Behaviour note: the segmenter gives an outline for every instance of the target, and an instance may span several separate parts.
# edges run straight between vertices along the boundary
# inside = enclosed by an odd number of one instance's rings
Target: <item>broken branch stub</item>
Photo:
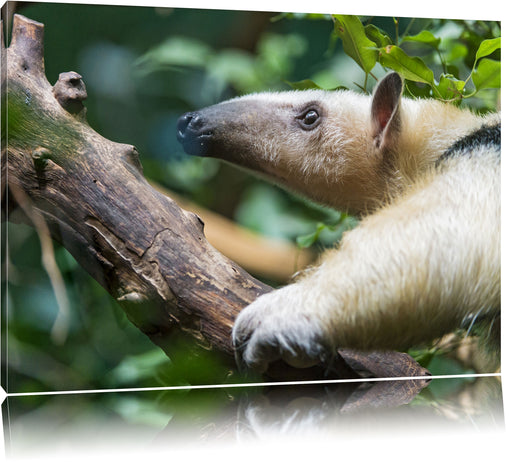
[[[82,76],[72,70],[71,72],[65,72],[60,74],[58,80],[53,88],[53,93],[55,98],[66,111],[73,114],[77,114],[86,110],[81,102],[87,98],[87,94],[84,82],[82,80]]]
[[[32,75],[44,75],[44,49],[43,45],[44,39],[44,24],[29,19],[19,15],[14,15],[12,27],[12,37],[9,49],[9,58],[15,55],[19,69]]]

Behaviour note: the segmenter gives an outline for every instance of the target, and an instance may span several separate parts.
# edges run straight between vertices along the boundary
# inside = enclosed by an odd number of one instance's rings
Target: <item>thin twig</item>
[[[42,258],[41,259],[43,267],[48,275],[55,295],[58,307],[58,313],[51,330],[51,338],[57,344],[62,345],[66,340],[68,333],[70,313],[69,301],[66,292],[64,280],[56,262],[52,238],[49,229],[43,216],[32,204],[32,201],[26,193],[17,187],[10,185],[10,190],[17,203],[33,224],[40,241]]]

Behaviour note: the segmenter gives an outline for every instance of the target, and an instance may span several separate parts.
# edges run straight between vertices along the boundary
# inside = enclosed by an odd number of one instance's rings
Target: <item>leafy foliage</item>
[[[501,85],[501,65],[498,52],[501,48],[501,37],[493,35],[500,33],[499,25],[488,25],[486,35],[480,36],[473,24],[455,21],[429,20],[437,26],[434,31],[423,29],[414,35],[409,35],[410,27],[416,20],[412,19],[402,35],[398,31],[399,19],[394,19],[396,37],[395,44],[388,33],[370,22],[365,25],[359,17],[347,15],[332,15],[334,33],[342,42],[344,51],[359,67],[364,73],[364,83],[356,85],[364,91],[368,91],[368,77],[372,76],[377,80],[372,72],[378,64],[386,70],[395,70],[408,82],[407,89],[412,96],[428,96],[448,102],[459,103],[475,96],[481,91],[489,89],[499,89]],[[318,223],[315,231],[297,238],[298,247],[310,247],[318,240],[322,231],[326,229],[332,230],[343,224],[343,218],[339,222],[332,225]],[[317,89],[321,87],[310,78],[290,84],[294,89]],[[473,66],[469,69],[464,69],[460,59],[473,57]],[[494,109],[494,101],[488,103],[487,108]],[[446,25],[455,27],[446,34]],[[464,73],[468,74],[464,80],[460,77]],[[425,85],[429,91],[425,93]],[[493,55],[494,59],[486,58]],[[487,35],[493,37],[485,39]]]
[[[501,65],[498,52],[501,48],[500,25],[489,25],[487,33],[488,39],[479,35],[468,23],[452,22],[463,27],[456,28],[460,36],[450,35],[441,38],[443,27],[447,22],[432,20],[440,26],[437,30],[438,36],[429,30],[422,30],[414,35],[398,34],[395,43],[388,34],[374,25],[368,24],[365,28],[359,17],[342,15],[333,15],[335,32],[342,41],[345,52],[359,65],[366,75],[370,74],[378,62],[385,68],[395,70],[404,78],[416,84],[426,84],[430,89],[430,96],[447,101],[458,101],[472,97],[482,90],[501,88]],[[461,77],[463,69],[457,66],[461,57],[472,59],[473,63],[466,78]],[[440,64],[441,68],[436,79],[435,70]],[[415,44],[408,53],[407,44]],[[427,47],[427,52],[422,51],[420,55],[421,46]],[[414,87],[409,87],[410,93],[415,94]],[[485,58],[491,55],[495,56],[493,59]]]

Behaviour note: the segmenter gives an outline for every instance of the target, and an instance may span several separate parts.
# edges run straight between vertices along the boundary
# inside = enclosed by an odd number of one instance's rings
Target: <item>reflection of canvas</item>
[[[468,442],[466,438],[476,439],[475,451],[479,454],[503,427],[500,385],[493,377],[478,378],[469,388],[467,379],[436,379],[429,385],[439,405],[427,404],[405,405],[422,386],[421,381],[384,381],[372,384],[341,383],[329,385],[327,394],[325,385],[298,385],[269,387],[264,393],[256,388],[203,389],[67,395],[39,397],[36,409],[33,403],[34,397],[9,397],[9,413],[6,400],[2,410],[9,418],[8,450],[13,457],[37,457],[49,460],[62,454],[79,454],[83,457],[100,456],[114,452],[140,457],[138,450],[148,454],[187,450],[187,455],[220,449],[224,454],[255,447],[259,450],[268,450],[274,444],[287,453],[307,451],[329,455],[342,443],[346,447],[342,452],[357,455],[361,450],[359,438],[373,441],[383,439],[387,444],[379,446],[383,452],[405,446],[420,447],[426,436],[442,446],[444,436],[449,435],[450,449],[460,451],[459,444]],[[465,388],[465,396],[473,396],[470,401],[450,392],[459,387]],[[477,436],[485,435],[485,443]]]

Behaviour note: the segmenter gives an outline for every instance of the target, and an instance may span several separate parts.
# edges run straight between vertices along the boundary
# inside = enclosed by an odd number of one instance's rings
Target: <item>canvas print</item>
[[[370,409],[419,409],[436,419],[499,425],[502,418],[500,373],[501,339],[500,154],[501,23],[497,20],[365,16],[258,11],[9,2],[2,8],[2,386],[9,395],[9,427],[16,430],[21,414],[37,409],[40,415],[90,411],[101,420],[106,407],[131,424],[144,416],[170,440],[184,427],[194,442],[198,433],[208,439],[264,434],[266,426],[298,430],[313,420],[332,430],[344,427],[343,416]],[[9,445],[18,449],[17,433],[13,430]],[[107,390],[125,390],[113,399]],[[29,426],[41,427],[37,417]]]

